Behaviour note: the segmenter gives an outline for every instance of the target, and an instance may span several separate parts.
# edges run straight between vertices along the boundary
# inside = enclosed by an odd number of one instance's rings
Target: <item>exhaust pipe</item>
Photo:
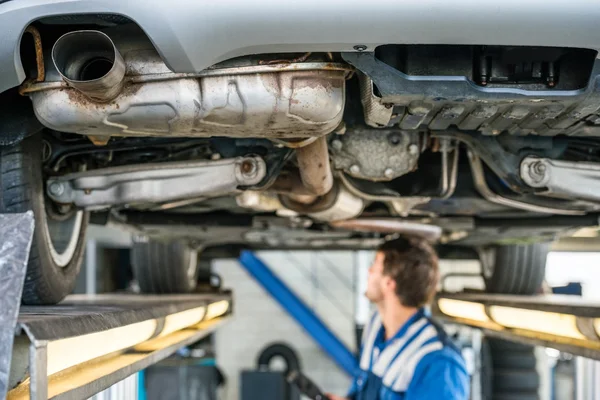
[[[296,153],[301,180],[305,188],[312,194],[319,196],[323,196],[330,192],[333,186],[333,177],[330,164],[327,141],[326,137],[322,136],[309,145],[296,149]]]
[[[55,67],[66,83],[94,101],[107,102],[115,98],[122,90],[126,69],[125,62],[112,41],[107,35],[99,31],[86,30],[66,33],[57,40],[52,49],[52,60]]]

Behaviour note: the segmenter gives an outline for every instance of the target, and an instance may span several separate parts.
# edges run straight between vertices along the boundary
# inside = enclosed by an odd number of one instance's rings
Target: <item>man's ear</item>
[[[388,292],[395,293],[396,289],[396,284],[395,280],[388,276],[384,275],[383,278],[383,284],[385,288],[385,291]]]

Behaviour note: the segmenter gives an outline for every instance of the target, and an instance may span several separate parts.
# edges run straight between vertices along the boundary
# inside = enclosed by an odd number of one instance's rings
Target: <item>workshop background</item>
[[[129,378],[94,397],[98,400],[153,399],[237,400],[258,399],[243,388],[244,374],[263,370],[257,364],[258,355],[270,344],[283,344],[291,348],[298,357],[302,371],[327,392],[345,394],[351,379],[316,343],[305,331],[259,284],[235,259],[218,259],[211,264],[216,283],[233,291],[234,313],[228,322],[202,342],[179,351],[176,355]],[[361,330],[372,310],[364,295],[368,270],[374,255],[373,251],[267,251],[256,253],[269,267],[327,326],[349,350],[356,352]],[[92,294],[114,291],[135,290],[135,282],[131,280],[129,261],[130,235],[113,229],[93,227],[90,233],[83,270],[75,292]],[[539,347],[535,349],[540,386],[534,398],[541,400],[600,400],[600,362]],[[600,300],[599,242],[597,249],[575,252],[551,252],[547,262],[546,281],[548,288],[579,294],[585,299]],[[472,377],[472,400],[493,400],[482,395],[480,384],[482,368],[479,353],[482,337],[479,331],[465,327],[447,326],[447,330],[461,348]],[[441,260],[442,288],[447,291],[483,288],[479,262],[463,260]],[[281,371],[286,364],[276,358],[269,366],[270,370]]]

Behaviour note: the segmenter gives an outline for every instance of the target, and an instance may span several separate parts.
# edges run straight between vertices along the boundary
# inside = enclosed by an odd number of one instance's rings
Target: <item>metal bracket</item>
[[[259,157],[239,157],[215,161],[200,161],[145,164],[101,169],[71,174],[48,180],[47,191],[50,198],[58,203],[71,204],[85,208],[101,208],[117,205],[136,203],[161,203],[167,201],[220,196],[237,192],[239,187],[250,186],[260,183],[267,173],[265,161]]]
[[[595,202],[600,201],[600,190],[598,190],[600,183],[600,164],[596,163],[563,161],[544,158],[530,157],[526,157],[522,162],[520,168],[521,177],[525,183],[534,188],[545,188],[546,190],[537,194],[569,198],[573,198]]]
[[[13,343],[27,266],[34,228],[34,214],[30,211],[22,214],[0,214],[0,351],[0,399],[5,398],[8,390],[8,383],[11,363]]]

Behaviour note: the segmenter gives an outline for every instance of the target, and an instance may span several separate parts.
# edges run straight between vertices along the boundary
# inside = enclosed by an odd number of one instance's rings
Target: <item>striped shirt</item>
[[[360,360],[360,371],[355,377],[348,397],[355,400],[430,400],[466,400],[469,396],[469,377],[463,360],[458,350],[449,341],[442,328],[432,322],[425,310],[421,309],[405,323],[403,327],[389,340],[385,340],[385,332],[379,314],[375,312],[363,334],[363,342]]]

